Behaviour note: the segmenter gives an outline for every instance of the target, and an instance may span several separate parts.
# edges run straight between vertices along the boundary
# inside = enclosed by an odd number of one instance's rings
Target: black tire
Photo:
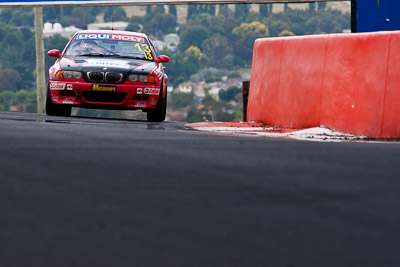
[[[67,105],[53,104],[51,100],[50,90],[48,87],[47,92],[45,110],[47,115],[54,116],[65,116],[67,117],[71,115],[72,107],[69,105]]]
[[[163,88],[161,88],[160,92],[160,96],[159,98],[155,109],[147,111],[147,121],[152,122],[160,122],[164,121],[166,117],[167,99],[167,92],[165,93],[165,97],[163,97]]]

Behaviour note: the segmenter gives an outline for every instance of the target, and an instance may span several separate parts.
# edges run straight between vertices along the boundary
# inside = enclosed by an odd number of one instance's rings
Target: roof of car
[[[74,35],[79,34],[90,34],[88,33],[95,34],[112,34],[129,35],[135,35],[135,36],[147,38],[147,35],[143,33],[133,32],[127,31],[123,31],[105,30],[83,30],[78,32]]]

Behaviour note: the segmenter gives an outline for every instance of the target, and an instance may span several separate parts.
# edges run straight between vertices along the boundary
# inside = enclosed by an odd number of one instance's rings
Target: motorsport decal
[[[127,62],[121,63],[121,61],[115,61],[96,59],[87,59],[86,62],[83,63],[82,66],[87,67],[87,66],[98,67],[103,67],[118,68],[129,69],[131,68],[129,64]]]
[[[146,106],[146,102],[142,101],[139,101],[135,103],[135,107],[140,108],[145,108]]]
[[[112,34],[79,34],[77,37],[78,40],[87,39],[95,39],[93,40],[100,39],[98,40],[103,39],[117,40],[128,41],[144,43],[144,38],[140,37],[132,36],[128,35]]]
[[[161,80],[163,75],[163,73],[160,69],[159,67],[155,67],[152,71],[153,74],[157,76],[156,77],[159,79],[157,80]]]
[[[160,89],[158,88],[145,88],[144,91],[145,94],[150,95],[159,95],[160,93]]]
[[[117,86],[104,85],[94,84],[91,87],[92,91],[101,91],[112,92],[116,92],[117,90]]]
[[[63,90],[65,89],[65,85],[67,84],[63,83],[50,83],[50,89],[53,90]]]
[[[143,88],[137,88],[137,94],[142,94],[143,92]]]
[[[67,84],[67,90],[73,90],[73,85],[71,84]]]
[[[72,98],[66,98],[61,102],[64,104],[73,104],[74,103],[74,99]]]

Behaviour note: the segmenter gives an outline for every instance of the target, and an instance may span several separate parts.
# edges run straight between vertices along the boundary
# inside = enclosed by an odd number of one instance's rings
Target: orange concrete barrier
[[[252,119],[251,120],[263,122],[268,124],[275,125],[275,122],[278,105],[280,73],[281,58],[282,40],[280,39],[259,39],[255,44],[254,54],[253,57],[258,59],[253,61],[252,69],[259,70],[256,72],[252,71],[252,76],[250,80],[250,90],[252,87],[251,99],[248,100],[248,107],[247,112],[251,112]],[[275,61],[271,64],[271,59]],[[266,90],[262,89],[264,88],[269,88]],[[268,76],[268,79],[263,78]]]
[[[247,113],[248,121],[256,121],[280,127],[301,128],[313,127],[322,125],[340,131],[374,137],[400,137],[400,53],[400,32],[377,32],[378,33],[343,34],[257,39],[254,46],[253,62]]]
[[[400,34],[392,34],[390,43],[389,47],[388,66],[387,76],[386,91],[382,123],[382,137],[392,137],[394,136],[399,137],[400,133],[400,119],[399,121],[400,113]]]

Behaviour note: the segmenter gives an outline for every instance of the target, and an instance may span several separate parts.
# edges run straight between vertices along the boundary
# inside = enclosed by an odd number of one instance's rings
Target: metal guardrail
[[[79,1],[65,1],[61,0],[57,1],[48,1],[28,1],[24,2],[18,1],[0,1],[0,8],[13,7],[39,7],[62,6],[136,6],[159,5],[186,5],[209,4],[253,4],[276,3],[299,3],[322,2],[350,2],[350,0],[281,0],[97,0],[89,1],[85,0]]]

